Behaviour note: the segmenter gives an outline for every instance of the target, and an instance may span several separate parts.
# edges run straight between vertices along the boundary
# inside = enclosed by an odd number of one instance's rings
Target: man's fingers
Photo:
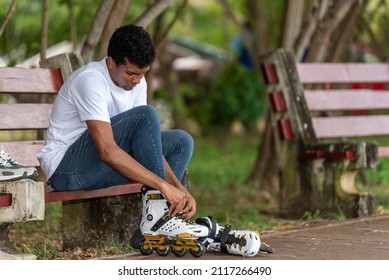
[[[169,208],[169,211],[168,212],[170,216],[174,217],[178,214],[183,212],[184,205],[182,201],[175,204],[171,204]]]

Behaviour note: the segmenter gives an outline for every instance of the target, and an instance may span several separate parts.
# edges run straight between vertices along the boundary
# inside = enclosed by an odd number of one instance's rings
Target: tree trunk
[[[153,41],[158,53],[164,47],[167,36],[172,27],[184,10],[187,4],[188,0],[184,0],[177,8],[174,15],[172,19],[168,24],[164,25],[164,18],[162,13],[155,22],[154,29],[152,33]],[[148,82],[149,86],[148,85],[147,101],[149,104],[152,102],[154,95],[154,91],[152,83],[153,81],[152,77],[153,77],[154,70],[153,68],[147,73],[146,78]],[[173,82],[178,83],[175,81],[171,81],[170,75],[163,75],[168,73],[162,73],[162,77],[170,80],[164,82],[173,91],[167,94],[174,96],[176,91],[177,86],[170,85]],[[178,116],[173,122],[179,124],[185,122],[182,114],[178,114],[173,112],[173,117]],[[171,67],[170,68],[169,73],[171,73],[173,73]],[[173,106],[173,111],[177,111],[177,109]],[[159,55],[159,57],[163,57],[165,55]],[[162,68],[165,66],[161,65],[160,67]],[[170,61],[170,64],[174,62]]]
[[[115,0],[102,0],[98,9],[91,29],[88,34],[83,46],[81,53],[84,62],[87,63],[93,59],[94,51],[98,42],[99,42],[103,29],[115,2]]]
[[[131,0],[122,0],[120,1],[115,1],[114,7],[113,7],[106,23],[101,37],[99,51],[97,57],[97,59],[101,59],[107,55],[107,51],[109,40],[115,29],[121,26],[128,11],[129,5],[130,7]]]
[[[40,45],[41,43],[40,50],[40,58],[42,62],[45,58],[46,60],[47,41],[48,36],[48,14],[49,0],[43,0],[42,3],[42,19],[41,24],[42,22],[41,31],[41,36]]]
[[[330,6],[322,21],[320,21],[314,34],[309,49],[308,55],[306,61],[309,62],[315,62],[324,61],[326,48],[328,48],[330,44],[330,38],[333,32],[348,13],[355,0],[341,0],[337,1],[334,1],[334,4]]]
[[[0,26],[0,38],[7,24],[13,13],[14,12],[17,0],[13,0],[9,8],[7,13],[4,18],[4,19]]]
[[[176,73],[173,69],[173,65],[174,57],[167,52],[166,51],[165,37],[172,26],[174,21],[176,21],[179,15],[183,10],[184,7],[188,1],[184,1],[181,6],[176,9],[176,14],[170,23],[165,24],[165,18],[162,14],[156,22],[154,34],[155,39],[158,43],[159,57],[159,70],[161,74],[163,81],[163,86],[167,96],[166,97],[170,104],[173,104],[172,109],[173,121],[176,128],[180,128],[187,131],[187,126],[186,119],[179,107],[184,104],[183,97],[179,89],[178,84],[178,78]],[[151,94],[148,98],[148,102],[151,102]]]
[[[289,49],[293,49],[294,44],[301,27],[301,22],[302,22],[304,6],[304,0],[288,0],[285,9],[284,25],[281,46],[284,48]]]
[[[76,20],[75,18],[73,0],[67,0],[66,3],[68,7],[69,13],[69,25],[70,29],[71,39],[73,49],[74,51],[77,47],[77,29]]]
[[[171,5],[176,0],[159,0],[154,3],[145,11],[134,21],[134,24],[141,26],[145,28],[157,17]]]
[[[266,192],[274,196],[279,190],[278,183],[278,165],[277,156],[275,153],[273,130],[271,121],[270,112],[268,111],[266,115],[266,122],[264,131],[262,136],[262,140],[258,147],[257,156],[254,166],[249,176],[246,181],[246,183],[255,183],[259,184],[262,192]]]
[[[180,5],[176,10],[173,18],[164,28],[164,29],[159,32],[156,32],[159,34],[154,34],[154,43],[157,49],[159,48],[159,46],[163,44],[167,37],[169,32],[182,14],[188,2],[188,0],[183,0]]]
[[[354,4],[350,11],[350,15],[347,19],[346,24],[345,22],[344,27],[337,33],[339,34],[338,38],[334,38],[333,41],[337,43],[329,59],[329,61],[335,62],[339,62],[341,60],[343,52],[345,48],[350,42],[350,40],[355,32],[358,18],[360,18],[367,4],[367,0],[362,0],[354,3]]]
[[[387,44],[389,36],[388,35],[388,24],[383,24],[380,27],[379,32],[374,32],[371,25],[371,22],[376,21],[377,13],[374,12],[377,10],[387,9],[387,5],[388,5],[387,1],[380,0],[382,1],[377,2],[377,6],[371,11],[368,19],[361,17],[359,23],[359,27],[365,30],[367,34],[372,46],[378,53],[379,57],[381,61],[388,61],[388,53],[387,48],[388,44]],[[389,22],[389,19],[387,15],[385,22]]]
[[[322,19],[329,5],[329,0],[325,0],[319,1],[320,0],[309,1],[309,6],[306,14],[304,23],[302,27],[294,45],[294,51],[297,61],[303,61],[305,52],[308,47],[312,37],[315,31],[319,21]]]
[[[269,44],[267,39],[268,37],[268,29],[269,31],[267,20],[268,18],[265,13],[261,13],[260,1],[254,0],[246,0],[246,5],[248,14],[246,19],[251,25],[253,29],[252,31],[256,42],[256,56],[254,60],[256,63],[256,68],[258,72],[260,67],[258,62],[258,58],[257,56],[261,53],[267,52],[269,48]]]

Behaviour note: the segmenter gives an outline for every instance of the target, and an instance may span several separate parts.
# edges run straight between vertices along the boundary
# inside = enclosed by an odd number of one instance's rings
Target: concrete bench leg
[[[358,170],[353,170],[350,166],[350,162],[346,160],[342,161],[330,161],[332,160],[323,161],[317,160],[316,163],[312,161],[306,163],[306,172],[305,181],[303,181],[304,186],[309,188],[309,195],[307,198],[311,207],[309,211],[314,212],[317,208],[323,213],[327,212],[341,214],[348,218],[353,218],[369,216],[374,214],[375,206],[374,198],[373,194],[366,192],[360,192],[355,185],[355,180]]]
[[[348,218],[364,217],[374,214],[375,208],[374,194],[366,192],[360,192],[355,185],[355,177],[358,171],[350,167],[350,162],[346,160],[342,161],[338,160],[337,161],[320,159],[316,160],[298,161],[293,159],[288,161],[288,165],[280,172],[280,216],[287,218],[300,218],[307,213],[314,213],[319,210],[321,214],[328,214],[343,215]]]
[[[67,201],[63,203],[63,222],[62,226],[63,234],[63,249],[72,249],[78,247],[85,249],[89,247],[95,247],[99,244],[106,244],[112,241],[120,243],[128,243],[132,235],[133,231],[139,227],[139,219],[142,207],[142,200],[140,194],[132,194],[119,196],[98,198],[85,200]]]
[[[9,239],[9,230],[14,223],[31,221],[36,220],[43,220],[45,207],[44,198],[44,184],[41,182],[37,182],[30,180],[21,180],[17,181],[0,183],[0,195],[5,194],[12,196],[12,204],[8,207],[0,207],[0,259],[13,260],[32,259],[36,259],[36,256],[32,254],[22,254],[15,249]]]
[[[338,197],[340,207],[343,211],[346,217],[356,218],[357,217],[364,217],[373,215],[375,211],[375,198],[373,194],[368,192],[363,192],[359,191],[355,185],[355,178],[359,171],[355,170],[356,171],[346,171],[341,174],[335,183],[336,183],[336,193]]]

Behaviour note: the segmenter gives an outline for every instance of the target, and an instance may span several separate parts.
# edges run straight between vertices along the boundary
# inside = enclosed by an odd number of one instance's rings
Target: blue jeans
[[[163,163],[163,155],[179,180],[181,180],[186,169],[193,152],[193,138],[187,133],[179,129],[162,131],[160,129],[158,114],[154,108],[150,106],[139,106],[115,116],[111,120],[112,127],[115,141],[118,145],[142,165],[160,177],[166,180],[166,175]],[[75,143],[70,146],[60,164],[50,179],[51,186],[54,190],[61,191],[68,190],[97,189],[119,184],[131,182],[129,178],[123,176],[114,170],[109,166],[100,160],[96,149],[94,143],[88,130],[86,130]]]

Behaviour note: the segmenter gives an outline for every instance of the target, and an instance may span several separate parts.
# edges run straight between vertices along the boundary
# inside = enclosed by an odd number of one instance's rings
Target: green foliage
[[[372,183],[376,184],[380,184],[389,185],[389,159],[387,158],[381,158],[380,161],[379,165],[377,169],[368,170],[368,174]]]
[[[8,66],[13,66],[40,52],[40,44],[42,13],[42,1],[19,0],[11,17],[0,39],[0,57],[5,61]],[[48,41],[48,48],[63,41],[71,41],[70,27],[73,23],[76,26],[77,40],[76,44],[81,45],[92,25],[95,15],[101,1],[89,0],[51,0],[49,4],[48,15],[49,24]],[[132,22],[146,7],[149,1],[133,1],[125,22]],[[9,8],[11,1],[7,0],[0,0],[0,20],[4,17]],[[71,22],[69,3],[72,4],[75,22]]]
[[[7,103],[8,99],[9,101],[9,96],[4,94],[0,94],[0,103]]]
[[[171,33],[174,35],[186,35],[190,34],[190,38],[200,41],[209,43],[216,46],[228,50],[232,36],[240,31],[235,24],[226,18],[225,13],[221,5],[216,1],[210,1],[190,1],[185,9],[183,14],[180,18],[179,23],[175,24]],[[233,1],[234,7],[242,1]]]
[[[230,63],[224,66],[220,70],[213,78],[205,79],[197,84],[190,87],[187,86],[182,88],[189,100],[189,107],[190,117],[198,123],[203,128],[204,132],[209,134],[222,132],[228,130],[235,121],[241,122],[245,128],[250,129],[256,124],[259,116],[263,113],[265,104],[265,88],[258,77],[256,73],[239,65]]]
[[[0,38],[0,56],[4,58],[8,65],[11,66],[21,62],[27,58],[40,52],[40,46],[42,7],[42,1],[25,1],[22,0],[17,2],[14,12],[7,25],[3,35]],[[70,41],[70,25],[69,10],[67,7],[67,1],[61,0],[54,0],[50,2],[48,11],[49,15],[49,22],[48,45],[49,47],[53,45],[66,40]],[[78,42],[82,41],[84,35],[89,31],[91,24],[99,3],[99,1],[87,0],[72,0],[73,3],[78,36]],[[0,10],[0,19],[7,11],[11,1],[0,0],[0,6],[5,8]]]
[[[380,158],[380,163],[377,169],[370,169],[366,170],[366,174],[369,180],[368,185],[364,185],[360,182],[358,182],[358,187],[363,190],[371,192],[375,195],[376,204],[376,208],[385,211],[389,210],[389,158]]]

